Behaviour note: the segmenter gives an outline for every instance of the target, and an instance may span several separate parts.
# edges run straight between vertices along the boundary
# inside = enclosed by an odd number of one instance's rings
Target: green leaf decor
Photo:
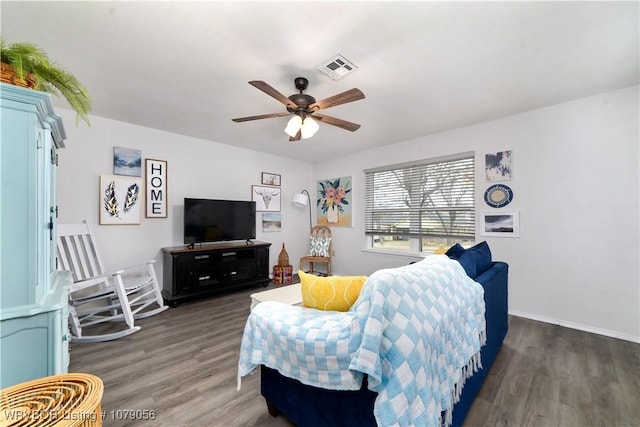
[[[82,119],[90,126],[88,114],[92,111],[92,101],[85,87],[71,74],[65,70],[58,64],[50,61],[46,53],[40,48],[34,44],[25,42],[12,44],[5,46],[4,40],[0,36],[0,59],[3,64],[8,64],[20,80],[35,79],[35,89],[50,93],[58,96],[62,95],[77,113],[76,126]],[[2,79],[6,82],[13,83],[12,81]]]

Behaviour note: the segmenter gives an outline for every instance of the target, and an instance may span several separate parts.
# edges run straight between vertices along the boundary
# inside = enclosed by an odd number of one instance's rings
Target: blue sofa
[[[376,422],[373,413],[374,402],[377,394],[367,388],[366,377],[360,390],[356,391],[338,391],[313,387],[282,375],[278,371],[262,365],[260,369],[261,373],[261,393],[265,398],[269,412],[273,417],[283,413],[291,422],[300,427],[339,426],[375,426]],[[465,251],[459,244],[453,247],[446,253],[450,258],[458,260],[470,277],[483,286],[484,292],[487,340],[481,351],[482,368],[466,381],[459,401],[454,405],[452,426],[461,426],[498,353],[508,330],[508,264],[492,261],[488,245],[483,242]]]

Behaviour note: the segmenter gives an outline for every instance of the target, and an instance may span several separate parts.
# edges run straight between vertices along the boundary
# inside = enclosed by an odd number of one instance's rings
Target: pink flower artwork
[[[351,177],[341,177],[318,181],[318,190],[317,188],[318,197],[316,203],[318,210],[318,223],[336,226],[351,226]]]

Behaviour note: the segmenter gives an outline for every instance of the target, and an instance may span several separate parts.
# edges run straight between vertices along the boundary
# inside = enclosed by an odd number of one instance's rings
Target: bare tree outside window
[[[475,237],[474,164],[473,155],[457,159],[432,162],[366,172],[366,233],[372,236],[373,247],[416,252],[430,251],[459,242],[472,243]]]

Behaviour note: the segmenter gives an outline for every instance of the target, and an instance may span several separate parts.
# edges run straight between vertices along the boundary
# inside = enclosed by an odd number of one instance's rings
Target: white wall
[[[251,200],[251,185],[261,184],[261,172],[281,173],[281,185],[282,232],[263,233],[259,213],[257,221],[257,240],[272,242],[269,265],[276,265],[283,241],[292,261],[300,258],[308,249],[308,211],[291,206],[292,194],[312,185],[312,165],[308,163],[175,134],[93,116],[89,128],[83,123],[75,127],[75,113],[69,110],[56,109],[63,118],[67,134],[66,147],[60,151],[60,164],[58,170],[59,223],[76,223],[86,218],[92,226],[107,270],[120,268],[157,258],[157,273],[162,274],[162,247],[183,245],[183,198],[188,197]],[[113,174],[113,146],[141,149],[143,158],[168,160],[168,219],[146,219],[143,211],[140,225],[98,225],[99,202],[103,199],[99,193],[99,176]]]
[[[475,151],[477,172],[476,189],[478,211],[497,211],[484,203],[483,194],[489,184],[483,179],[484,154],[513,149],[513,180],[506,183],[514,190],[514,201],[502,211],[518,209],[520,213],[520,238],[485,238],[477,235],[477,241],[488,240],[495,259],[510,263],[510,311],[514,314],[634,341],[640,341],[639,206],[639,128],[638,85],[554,106],[383,147],[315,165],[315,180],[351,175],[353,179],[353,228],[333,228],[334,270],[337,274],[368,274],[380,268],[403,265],[412,259],[404,257],[375,254],[361,250],[367,245],[364,235],[364,169],[460,152]]]
[[[348,175],[353,176],[353,228],[333,228],[334,268],[335,274],[369,274],[377,269],[405,264],[413,258],[364,252],[364,173],[365,168],[475,150],[478,176],[476,186],[478,211],[490,211],[481,198],[488,185],[483,178],[484,154],[509,149],[514,153],[514,179],[508,183],[514,191],[514,200],[506,209],[520,210],[521,238],[487,238],[496,259],[510,263],[510,310],[514,314],[640,342],[639,161],[638,86],[412,140],[313,165],[302,162],[92,116],[92,127],[74,126],[75,113],[58,108],[65,121],[68,136],[67,148],[61,150],[58,186],[61,223],[74,222],[87,218],[94,227],[108,270],[156,257],[161,263],[160,248],[182,244],[182,198],[187,197],[250,199],[251,184],[259,184],[261,171],[282,173],[282,233],[262,233],[258,223],[258,239],[272,242],[271,265],[275,264],[283,241],[287,246],[291,261],[297,268],[297,259],[307,251],[307,211],[290,206],[291,195],[303,188],[314,189],[316,180]],[[142,149],[142,157],[168,160],[169,217],[165,219],[142,219],[140,226],[98,226],[99,175],[112,173],[113,146]]]

